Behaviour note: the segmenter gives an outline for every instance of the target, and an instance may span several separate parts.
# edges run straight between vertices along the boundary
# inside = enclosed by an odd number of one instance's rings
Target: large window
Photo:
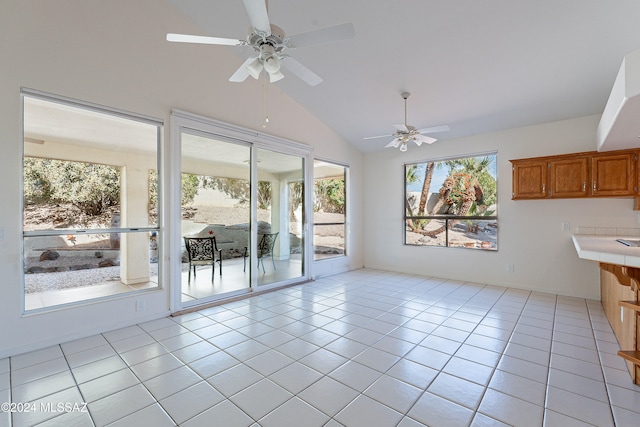
[[[25,90],[23,94],[24,122],[24,156],[23,167],[24,209],[23,216],[24,294],[25,310],[32,310],[158,287],[159,236],[158,205],[158,150],[161,122]]]
[[[456,247],[486,250],[497,250],[498,244],[497,199],[496,152],[477,155],[407,164],[404,166],[405,186],[404,222],[405,226],[404,240],[406,245]]]
[[[346,183],[347,167],[320,160],[314,160],[314,189],[313,212],[314,224],[313,229],[314,259],[317,260],[346,255],[345,244],[346,218]]]

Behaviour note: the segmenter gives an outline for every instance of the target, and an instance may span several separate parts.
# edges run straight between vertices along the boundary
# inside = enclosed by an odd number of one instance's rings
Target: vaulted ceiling
[[[433,135],[442,143],[449,139],[492,131],[602,113],[624,55],[640,47],[640,3],[636,0],[481,0],[396,0],[327,0],[317,1],[271,0],[268,5],[270,21],[290,35],[348,22],[354,23],[356,37],[350,40],[292,50],[290,54],[325,80],[313,88],[291,74],[274,84],[363,152],[382,150],[390,138],[363,141],[366,136],[391,134],[394,125],[404,122],[404,105],[400,92],[412,92],[408,102],[408,123],[419,128],[448,124],[452,131]],[[203,29],[200,35],[244,39],[251,24],[241,0],[166,0]],[[215,55],[216,49],[227,49],[237,54],[239,66],[252,52],[250,48],[202,45],[202,55]]]

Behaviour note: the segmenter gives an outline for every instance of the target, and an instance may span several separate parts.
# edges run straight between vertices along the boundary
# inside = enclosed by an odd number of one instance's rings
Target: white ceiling
[[[348,141],[363,151],[382,150],[388,138],[364,141],[362,137],[392,133],[394,124],[404,122],[404,108],[400,92],[409,91],[408,123],[419,128],[448,124],[451,132],[436,135],[440,140],[551,121],[602,113],[624,55],[640,47],[640,2],[636,0],[414,0],[324,0],[320,1],[272,0],[268,3],[270,21],[284,29],[289,35],[348,22],[355,25],[356,39],[293,50],[288,53],[325,79],[319,86],[310,87],[292,75],[275,84]],[[250,24],[241,0],[166,0],[202,28],[202,35],[244,39]],[[202,45],[202,55],[214,55],[217,49],[228,49],[238,53],[238,67],[251,52],[250,48]]]

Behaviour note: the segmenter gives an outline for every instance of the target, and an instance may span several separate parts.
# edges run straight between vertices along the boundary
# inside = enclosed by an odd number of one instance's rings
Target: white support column
[[[148,170],[134,166],[131,164],[122,168],[121,177],[121,227],[141,227],[148,226]],[[121,282],[127,285],[148,282],[150,278],[149,253],[149,238],[148,233],[123,233],[120,237],[120,274]]]
[[[290,256],[289,223],[289,188],[286,181],[279,181],[275,182],[271,182],[272,188],[272,201],[271,220],[272,232],[280,232],[274,248],[274,258],[280,260],[287,260]]]

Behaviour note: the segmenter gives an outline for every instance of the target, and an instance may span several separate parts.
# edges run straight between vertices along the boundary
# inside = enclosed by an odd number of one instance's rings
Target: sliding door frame
[[[256,250],[251,250],[250,267],[251,265],[250,286],[248,291],[239,291],[221,295],[220,300],[258,290],[262,291],[281,286],[309,281],[312,276],[312,239],[308,235],[310,228],[309,222],[312,203],[312,148],[304,144],[216,120],[177,109],[172,109],[170,119],[170,141],[166,156],[163,160],[167,177],[164,190],[166,198],[169,202],[166,226],[165,253],[169,259],[165,260],[163,272],[169,280],[170,298],[170,311],[175,312],[185,308],[181,298],[181,164],[181,135],[185,129],[202,133],[228,141],[250,146],[251,153],[250,168],[251,193],[250,208],[250,244],[253,249],[257,244],[258,233],[257,226],[257,187],[258,179],[257,156],[258,148],[300,157],[303,159],[304,187],[303,226],[303,270],[301,276],[271,284],[257,286],[257,277],[258,267]]]

